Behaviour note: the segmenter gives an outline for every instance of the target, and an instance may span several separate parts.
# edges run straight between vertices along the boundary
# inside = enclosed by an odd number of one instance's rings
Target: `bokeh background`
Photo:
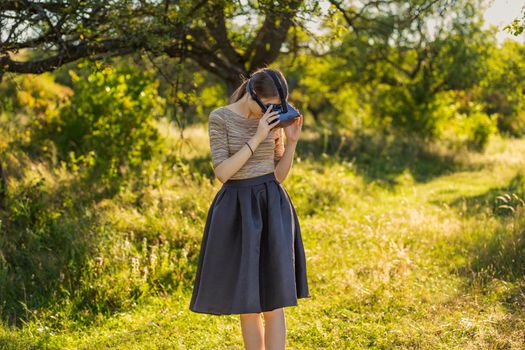
[[[248,73],[266,66],[280,69],[287,77],[291,101],[305,117],[291,172],[283,184],[290,194],[299,215],[306,254],[311,297],[286,310],[288,349],[525,349],[525,107],[525,2],[517,0],[182,1],[140,0],[27,1],[2,0],[0,10],[0,349],[243,349],[238,315],[215,316],[192,313],[188,307],[207,210],[221,184],[213,175],[206,122],[212,109],[227,104],[230,95]]]

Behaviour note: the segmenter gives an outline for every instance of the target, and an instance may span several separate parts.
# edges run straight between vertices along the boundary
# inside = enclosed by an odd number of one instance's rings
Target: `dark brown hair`
[[[263,71],[270,70],[276,73],[276,74],[279,79],[282,86],[285,99],[288,99],[288,84],[283,74],[280,70],[271,68],[263,67],[265,68],[260,68],[253,72],[250,78],[242,77],[243,81],[230,97],[230,103],[236,102],[243,97],[246,92],[247,94],[246,88],[249,78],[252,82],[252,85],[256,93],[259,98],[271,98],[275,97],[279,98],[279,93],[271,77]]]

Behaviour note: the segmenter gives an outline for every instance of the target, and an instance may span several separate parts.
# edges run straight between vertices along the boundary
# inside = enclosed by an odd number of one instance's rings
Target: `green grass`
[[[284,183],[298,211],[306,252],[311,298],[299,300],[299,306],[286,308],[288,349],[524,349],[525,344],[525,218],[519,200],[525,193],[525,140],[493,139],[485,152],[451,155],[437,149],[416,153],[403,148],[374,156],[360,154],[354,149],[343,150],[335,159],[328,156],[313,157],[314,141],[304,141],[304,148],[299,144],[292,171]],[[145,273],[132,274],[124,267],[111,270],[110,266],[129,266],[131,260],[150,267],[141,259],[152,255],[121,243],[126,241],[100,241],[109,246],[103,256],[117,260],[97,275],[94,265],[87,264],[93,273],[88,280],[100,281],[100,289],[122,295],[123,291],[111,289],[111,282],[129,279],[134,287],[147,289],[143,297],[120,304],[107,313],[90,312],[85,320],[77,315],[79,308],[70,303],[34,309],[35,316],[16,327],[5,322],[0,331],[0,349],[243,349],[238,315],[218,316],[193,313],[188,309],[197,250],[207,208],[220,184],[188,180],[184,185],[168,181],[160,188],[146,192],[140,197],[141,211],[136,209],[137,198],[131,193],[97,203],[108,229],[117,237],[129,232],[162,251],[163,243],[154,240],[162,236],[171,242],[181,242],[159,255],[165,263],[152,272],[155,276],[147,286],[173,286],[167,290],[147,288],[140,282]],[[190,165],[206,164],[205,131],[192,130]],[[511,199],[497,198],[504,193],[517,195]],[[126,275],[112,279],[107,276],[120,272]],[[497,207],[507,203],[509,208]]]

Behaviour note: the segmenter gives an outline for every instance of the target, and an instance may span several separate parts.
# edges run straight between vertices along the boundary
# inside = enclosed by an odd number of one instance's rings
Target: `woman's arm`
[[[215,174],[219,181],[225,182],[243,166],[252,155],[250,148],[245,143],[240,150],[230,157],[229,156],[228,137],[225,122],[222,116],[216,113],[211,113],[209,117],[209,124],[208,126],[212,161]],[[254,136],[249,139],[248,143],[254,152],[259,145],[264,139],[258,131]]]
[[[252,152],[248,146],[245,143],[244,146],[232,156],[224,160],[217,165],[214,169],[216,176],[220,181],[224,183],[242,167],[252,155]],[[250,144],[251,149],[255,152],[255,150],[263,140],[257,133],[247,142]]]
[[[284,134],[282,133],[286,134],[286,145],[284,145],[284,153],[280,157],[276,152],[276,160],[280,158],[277,163],[274,171],[276,178],[279,182],[283,182],[286,178],[293,164],[293,160],[297,143],[301,133],[303,121],[304,116],[300,115],[292,124],[285,128],[281,129],[281,144]],[[276,147],[276,150],[283,147],[282,143],[280,147]]]
[[[278,162],[275,168],[275,175],[277,180],[281,183],[285,180],[292,166],[294,156],[297,143],[297,141],[290,141],[288,138],[286,141],[284,153]]]

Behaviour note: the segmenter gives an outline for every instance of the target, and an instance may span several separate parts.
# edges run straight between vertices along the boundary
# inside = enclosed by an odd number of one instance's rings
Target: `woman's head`
[[[285,99],[288,99],[288,86],[285,78],[281,71],[277,69],[272,69],[264,67],[266,68],[261,68],[252,73],[250,79],[244,78],[242,83],[231,96],[230,103],[234,103],[240,101],[246,104],[252,115],[263,115],[261,108],[246,90],[248,81],[250,80],[257,96],[261,99],[264,104],[280,104],[281,102],[279,97],[279,93],[272,78],[264,71],[268,70],[272,70],[278,77],[282,87]]]

